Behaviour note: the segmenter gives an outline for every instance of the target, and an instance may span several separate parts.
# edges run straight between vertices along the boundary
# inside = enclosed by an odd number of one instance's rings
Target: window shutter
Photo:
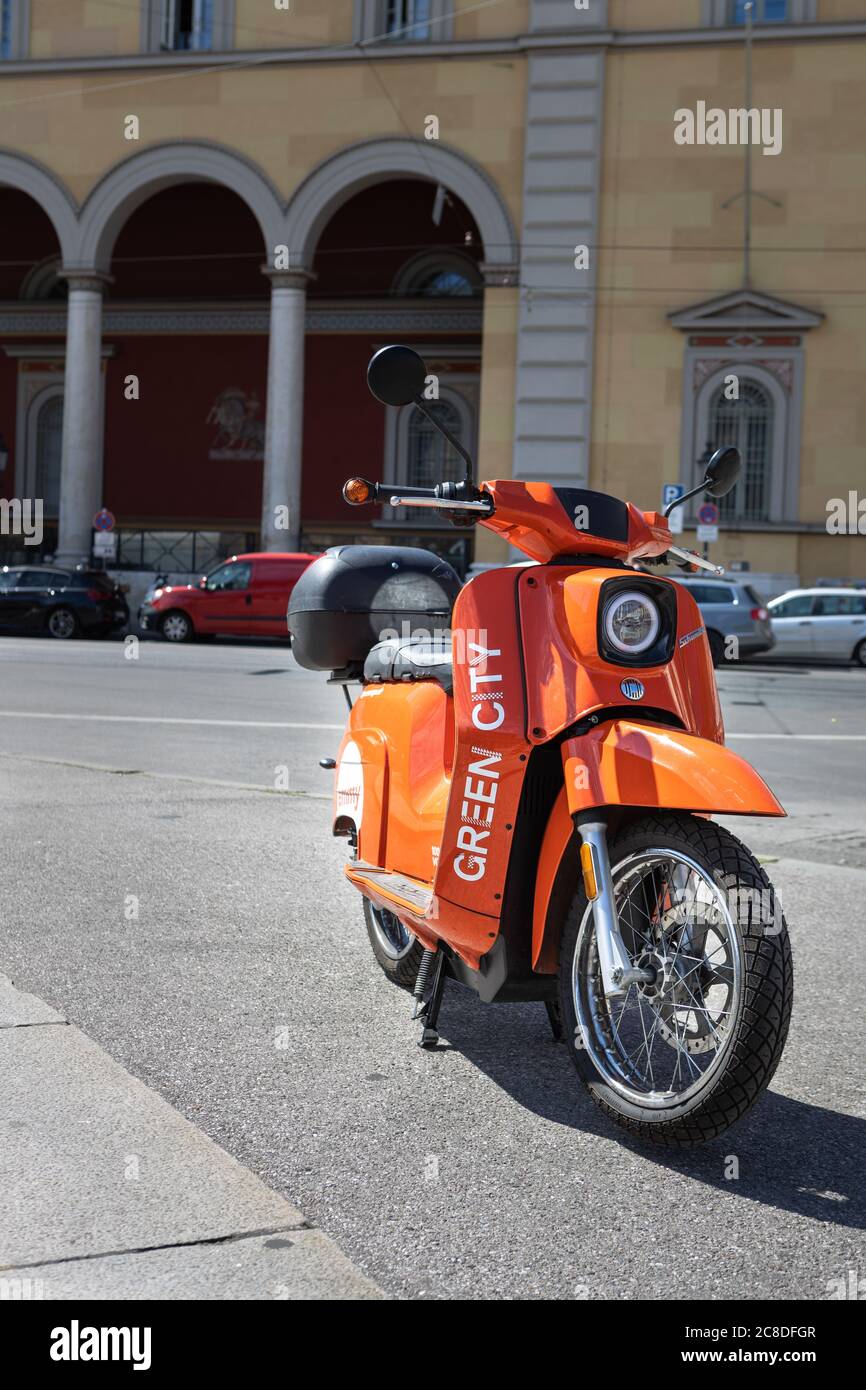
[[[162,0],[162,21],[161,48],[173,50],[175,46],[176,20],[176,0]]]
[[[210,49],[213,45],[213,0],[194,0],[193,19],[193,29],[192,48],[197,49]]]

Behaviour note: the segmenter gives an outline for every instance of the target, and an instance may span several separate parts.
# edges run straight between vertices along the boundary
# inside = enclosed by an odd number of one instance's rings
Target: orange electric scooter
[[[459,524],[488,526],[531,560],[480,573],[464,586],[448,563],[422,549],[382,546],[336,546],[311,565],[294,588],[288,614],[296,659],[344,685],[351,713],[335,767],[333,833],[349,840],[348,880],[361,892],[372,951],[388,978],[414,994],[422,1047],[436,1047],[439,1008],[447,978],[474,989],[483,1001],[542,1001],[593,1099],[624,1128],[653,1141],[680,1145],[716,1136],[747,1111],[771,1079],[786,1040],[792,997],[792,968],[786,925],[765,872],[737,838],[710,818],[719,815],[783,816],[783,808],[749,764],[726,748],[709,644],[699,610],[684,586],[645,570],[669,562],[721,570],[674,546],[665,517],[586,489],[514,480],[473,483],[470,459],[425,403],[426,367],[410,348],[392,345],[374,355],[367,374],[372,394],[389,406],[415,403],[467,461],[466,478],[429,488],[388,486],[353,477],[343,488],[346,502],[429,508]],[[741,466],[737,450],[723,447],[710,461],[697,493],[721,497],[734,486]],[[358,681],[362,691],[352,704],[348,686]]]

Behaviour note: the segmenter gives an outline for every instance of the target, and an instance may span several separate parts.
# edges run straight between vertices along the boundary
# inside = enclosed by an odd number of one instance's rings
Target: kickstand
[[[545,1005],[554,1041],[558,1043],[564,1041],[564,1029],[560,1004],[558,999],[553,1000],[546,1000]]]
[[[445,958],[443,950],[426,951],[422,960],[415,989],[416,1004],[413,1013],[413,1019],[421,1020],[421,1032],[417,1045],[426,1050],[434,1050],[439,1041],[439,1035],[436,1027],[445,984]],[[424,998],[425,987],[432,974],[432,980],[429,994]]]

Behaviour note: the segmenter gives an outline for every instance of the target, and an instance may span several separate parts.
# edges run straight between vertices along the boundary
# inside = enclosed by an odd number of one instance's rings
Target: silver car
[[[714,665],[718,666],[725,661],[749,657],[769,651],[774,645],[774,633],[768,609],[754,589],[749,585],[733,577],[725,579],[699,576],[676,578],[689,592],[700,608],[708,638]],[[730,637],[736,639],[736,644],[727,642]]]
[[[853,661],[866,667],[866,593],[861,589],[820,587],[790,591],[772,600],[768,605],[776,641],[773,656],[818,660]]]

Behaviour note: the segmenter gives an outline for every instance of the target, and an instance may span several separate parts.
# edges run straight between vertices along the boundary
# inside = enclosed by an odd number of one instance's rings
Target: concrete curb
[[[322,1232],[310,1228],[302,1213],[236,1161],[57,1012],[0,975],[0,1298],[179,1299],[376,1299],[385,1297]]]

